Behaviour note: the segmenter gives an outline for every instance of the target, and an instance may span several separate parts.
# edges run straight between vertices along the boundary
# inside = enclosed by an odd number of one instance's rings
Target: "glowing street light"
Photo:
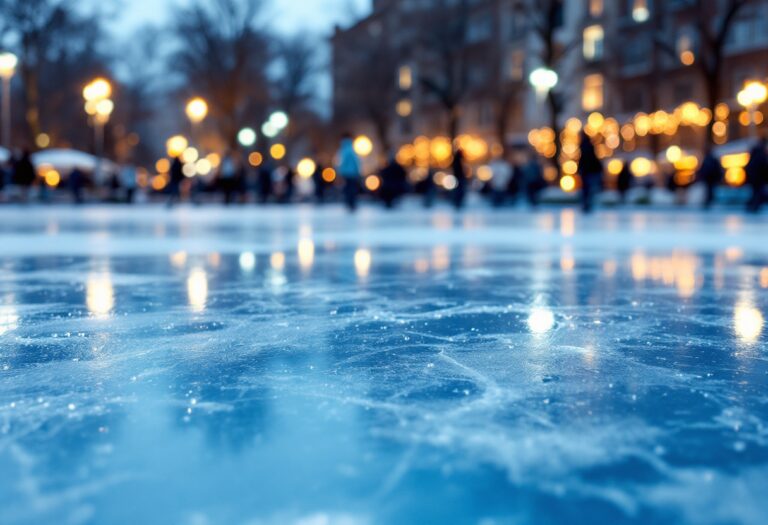
[[[10,116],[11,108],[10,98],[11,98],[10,86],[11,80],[15,73],[18,62],[18,58],[14,54],[6,52],[0,54],[0,75],[3,85],[2,101],[3,115],[3,122],[2,126],[3,134],[2,139],[7,148],[11,148],[11,120]]]
[[[239,131],[237,138],[238,142],[244,147],[249,148],[253,146],[256,143],[257,137],[256,131],[252,128],[246,127]]]
[[[84,87],[83,92],[83,96],[86,101],[98,101],[110,98],[112,94],[112,87],[108,80],[101,78],[97,78]]]
[[[103,155],[104,143],[104,127],[109,121],[110,117],[114,110],[114,103],[110,98],[112,94],[112,86],[109,81],[103,78],[97,78],[84,87],[83,92],[83,97],[86,101],[85,110],[91,118],[94,127],[95,137],[95,149],[97,160],[95,169],[94,178],[98,181],[101,169],[101,159]]]
[[[356,154],[362,157],[367,157],[372,153],[373,149],[373,144],[370,138],[364,135],[361,135],[354,139],[353,148]]]
[[[199,124],[207,117],[209,109],[207,102],[203,99],[199,97],[195,97],[188,102],[186,106],[186,115],[193,125]]]
[[[174,158],[181,156],[184,151],[188,149],[189,143],[185,136],[180,135],[176,135],[169,138],[166,142],[166,147],[167,153],[169,157]]]
[[[757,124],[755,116],[760,105],[764,103],[768,100],[768,86],[759,81],[748,81],[743,88],[737,95],[737,102],[741,105],[749,112],[751,132],[752,137],[757,137]]]
[[[289,118],[285,112],[281,111],[276,111],[270,115],[268,122],[272,124],[276,129],[281,130],[285,129],[289,123]]]
[[[542,100],[556,87],[559,81],[559,76],[554,70],[544,67],[540,67],[531,72],[529,76],[529,82],[534,88],[539,99]]]

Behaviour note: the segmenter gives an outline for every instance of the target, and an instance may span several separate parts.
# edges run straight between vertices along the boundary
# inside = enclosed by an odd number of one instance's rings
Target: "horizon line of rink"
[[[657,287],[673,291],[678,301],[693,299],[708,279],[715,291],[726,290],[726,277],[732,276],[734,267],[738,284],[732,319],[732,332],[743,345],[751,346],[758,342],[764,328],[764,317],[757,305],[756,296],[758,289],[768,289],[768,266],[760,268],[743,262],[745,252],[739,247],[729,247],[713,254],[712,274],[705,274],[708,267],[703,258],[690,250],[676,249],[663,254],[649,254],[639,248],[621,257],[613,256],[581,266],[572,246],[567,243],[560,247],[559,257],[546,253],[534,254],[532,280],[540,285],[560,276],[563,280],[561,304],[549,305],[539,296],[527,312],[526,324],[532,336],[544,336],[555,328],[558,321],[556,307],[582,307],[586,304],[579,301],[575,289],[577,274],[582,268],[598,273],[603,282],[610,282],[620,278],[631,278],[637,289]],[[167,263],[177,272],[181,272],[186,294],[186,306],[193,315],[202,315],[209,307],[209,298],[217,274],[228,257],[227,264],[240,273],[240,278],[252,278],[262,269],[264,291],[281,294],[287,285],[310,277],[315,267],[317,253],[323,251],[330,254],[338,250],[334,242],[326,242],[318,249],[312,237],[305,233],[298,238],[295,250],[277,250],[261,254],[251,251],[224,256],[220,253],[194,254],[182,250],[167,255]],[[470,270],[483,265],[484,251],[479,246],[464,245],[459,256],[450,245],[438,245],[428,249],[417,250],[419,254],[400,266],[399,270],[417,275],[444,274],[453,270]],[[114,315],[119,303],[119,296],[116,292],[109,257],[100,257],[90,260],[93,269],[88,272],[84,285],[84,305],[89,316],[97,320],[105,320]],[[344,259],[340,259],[340,266],[352,266],[357,281],[352,284],[362,288],[368,284],[376,264],[376,252],[370,248],[358,247]],[[0,336],[15,329],[21,321],[14,293],[9,291],[0,301]]]

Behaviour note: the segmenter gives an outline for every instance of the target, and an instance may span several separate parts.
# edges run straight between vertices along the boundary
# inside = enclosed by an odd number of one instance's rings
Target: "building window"
[[[526,55],[525,51],[521,49],[512,51],[509,66],[509,78],[513,81],[519,81],[523,80],[525,72],[525,61]]]
[[[470,43],[476,43],[486,41],[492,37],[493,29],[493,19],[490,14],[484,13],[470,18],[467,30],[467,41]]]
[[[413,83],[413,79],[412,70],[410,66],[404,65],[399,68],[398,81],[399,88],[403,90],[411,90]]]
[[[591,61],[602,59],[603,55],[604,41],[604,31],[601,25],[593,25],[584,29],[583,36],[583,50],[584,58]]]
[[[602,16],[604,9],[604,0],[589,0],[589,12],[591,17],[596,18]]]
[[[583,110],[588,112],[600,110],[603,106],[604,96],[604,78],[602,74],[594,74],[585,76],[582,97],[582,106]]]

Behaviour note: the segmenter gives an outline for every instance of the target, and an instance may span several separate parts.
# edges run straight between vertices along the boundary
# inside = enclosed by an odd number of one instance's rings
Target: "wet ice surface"
[[[768,514],[767,339],[763,329],[768,273],[767,219],[688,212],[604,212],[586,220],[568,210],[552,209],[533,214],[475,209],[462,215],[407,209],[391,215],[371,208],[351,219],[338,208],[232,209],[0,208],[0,523],[96,523],[365,525],[370,524],[649,523],[760,524]]]

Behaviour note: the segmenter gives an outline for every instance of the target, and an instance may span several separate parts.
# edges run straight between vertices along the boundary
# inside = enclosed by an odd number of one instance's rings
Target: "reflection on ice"
[[[734,310],[734,330],[737,336],[743,343],[752,344],[758,340],[762,332],[764,324],[764,318],[762,312],[754,306],[751,302],[744,301],[737,304]]]
[[[277,252],[271,253],[270,260],[270,265],[273,271],[282,272],[285,268],[285,264],[286,260],[284,252]]]
[[[315,251],[315,244],[311,238],[301,238],[298,243],[297,249],[299,261],[299,264],[302,270],[307,271],[311,269],[314,263]]]
[[[369,277],[368,276],[370,272],[372,261],[372,256],[370,250],[366,249],[358,249],[354,255],[354,264],[357,276],[361,278]]]
[[[18,328],[19,317],[17,309],[15,305],[15,298],[12,294],[8,294],[0,305],[0,335]]]
[[[178,269],[183,269],[186,265],[188,258],[187,252],[183,251],[172,253],[169,258],[172,266]]]
[[[299,219],[278,207],[242,209],[224,223],[201,218],[184,229],[166,219],[168,240],[154,239],[150,224],[144,230],[147,252],[133,253],[141,234],[118,222],[105,249],[120,248],[118,254],[90,254],[93,244],[83,243],[81,254],[1,256],[0,266],[0,522],[15,525],[46,523],[472,523],[573,523],[645,524],[763,524],[766,507],[759,492],[768,482],[765,403],[768,262],[762,248],[763,219],[747,218],[726,244],[712,244],[710,230],[723,220],[713,213],[688,235],[655,241],[655,231],[688,219],[633,221],[647,230],[631,236],[632,216],[616,211],[611,221],[545,210],[520,218],[504,210],[469,221],[456,214],[396,210],[379,217],[369,209],[351,222],[344,215],[322,209]],[[89,313],[110,321],[82,320],[85,301]],[[401,244],[392,224],[403,224]],[[68,221],[62,221],[62,235],[72,234]],[[284,212],[285,221],[266,220]]]
[[[448,246],[436,246],[432,252],[432,269],[437,272],[447,271],[451,265],[451,254]]]
[[[252,252],[244,252],[239,255],[238,262],[241,270],[247,273],[251,272],[255,269],[256,265],[256,255]]]
[[[541,335],[546,333],[553,329],[555,322],[555,317],[553,312],[549,309],[541,307],[537,307],[532,309],[527,321],[530,330],[535,334]]]
[[[189,304],[191,308],[194,312],[201,312],[205,310],[208,297],[208,276],[204,269],[198,267],[192,269],[187,280],[187,288]]]
[[[110,274],[106,273],[102,274],[92,274],[88,277],[86,285],[86,304],[87,308],[91,314],[97,317],[105,317],[109,315],[114,307],[115,302],[114,291]]]

